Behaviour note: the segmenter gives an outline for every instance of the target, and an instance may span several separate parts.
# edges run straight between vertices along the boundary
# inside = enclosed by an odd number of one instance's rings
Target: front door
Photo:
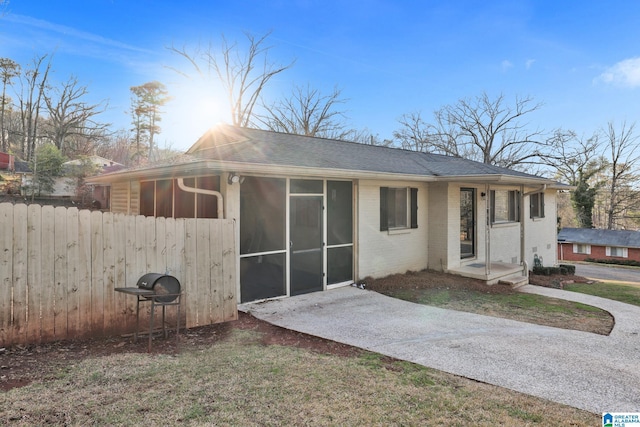
[[[291,195],[290,201],[290,295],[296,295],[323,290],[323,195]]]
[[[475,229],[475,189],[469,188],[462,188],[460,195],[460,243],[461,259],[475,257],[476,244]]]

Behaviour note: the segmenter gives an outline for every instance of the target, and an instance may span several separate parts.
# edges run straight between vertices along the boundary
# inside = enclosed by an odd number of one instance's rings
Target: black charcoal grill
[[[169,303],[179,297],[181,289],[180,283],[175,277],[157,273],[149,273],[140,277],[137,283],[137,287],[140,289],[153,291],[155,300],[159,302]]]
[[[166,306],[177,306],[177,311],[176,342],[178,342],[178,335],[180,327],[180,302],[182,294],[180,282],[174,277],[169,275],[157,273],[147,273],[140,277],[135,287],[115,288],[115,291],[124,293],[130,295],[136,296],[137,300],[136,309],[136,328],[133,341],[137,342],[139,330],[139,308],[141,302],[151,302],[150,325],[149,329],[148,350],[151,351],[151,345],[153,333],[155,306],[162,306],[162,328],[165,338],[167,337],[166,322]]]

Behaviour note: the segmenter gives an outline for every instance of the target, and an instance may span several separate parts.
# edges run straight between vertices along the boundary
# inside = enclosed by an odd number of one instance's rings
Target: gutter
[[[179,188],[183,191],[191,193],[199,194],[214,195],[217,199],[217,217],[220,219],[224,219],[223,197],[221,193],[217,191],[197,188],[193,187],[189,187],[184,184],[184,178],[176,178],[177,183]]]

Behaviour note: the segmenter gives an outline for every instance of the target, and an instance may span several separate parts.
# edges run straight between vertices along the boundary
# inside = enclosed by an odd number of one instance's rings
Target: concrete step
[[[521,274],[517,274],[508,276],[499,279],[499,283],[502,284],[507,285],[514,289],[525,285],[529,284],[528,276],[524,276]]]

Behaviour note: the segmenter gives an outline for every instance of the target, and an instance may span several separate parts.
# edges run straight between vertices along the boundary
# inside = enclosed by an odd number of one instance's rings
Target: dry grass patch
[[[265,344],[261,331],[236,329],[215,344],[195,346],[176,354],[147,354],[127,353],[84,359],[57,372],[57,379],[35,381],[26,387],[16,388],[0,394],[0,424],[12,426],[48,425],[247,425],[454,425],[473,426],[514,425],[561,425],[590,426],[599,423],[599,416],[562,405],[367,352],[347,357],[320,353],[300,348]]]

